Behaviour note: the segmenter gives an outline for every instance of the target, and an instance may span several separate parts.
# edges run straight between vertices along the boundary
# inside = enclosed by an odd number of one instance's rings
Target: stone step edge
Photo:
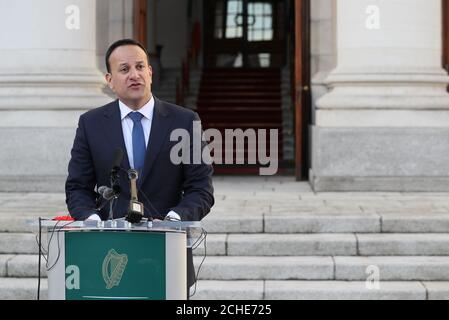
[[[200,280],[195,287],[191,287],[191,294],[196,289],[195,295],[190,298],[196,300],[206,299],[211,300],[217,299],[226,300],[241,300],[312,299],[411,299],[416,300],[449,299],[449,282],[444,281],[438,282],[416,281],[394,281],[384,282],[377,290],[374,286],[370,289],[365,281],[270,281],[218,281]],[[26,279],[0,278],[0,299],[36,299],[37,285],[37,279]],[[41,298],[46,299],[48,283],[44,278],[41,282]]]
[[[225,281],[203,280],[198,283],[198,294],[191,299],[220,299],[227,300],[238,299],[238,295],[244,295],[248,299],[257,299],[274,300],[281,299],[285,300],[290,299],[295,300],[304,299],[308,300],[327,299],[380,299],[397,300],[409,299],[413,300],[442,299],[449,299],[449,282],[443,281],[439,282],[417,281],[386,281],[379,285],[379,289],[368,285],[366,281],[309,281],[285,280],[277,281],[270,280],[250,281]]]
[[[342,256],[316,256],[294,257],[285,256],[275,257],[265,257],[243,256],[239,257],[219,256],[208,256],[200,271],[200,279],[233,280],[243,279],[250,280],[285,280],[289,279],[306,280],[342,280],[349,281],[365,280],[375,271],[382,281],[449,281],[449,256],[406,256],[402,257],[380,256],[364,257]],[[4,277],[31,278],[37,278],[37,255],[0,255],[0,276]],[[276,268],[281,268],[286,275],[280,277],[278,272],[274,277],[269,275]],[[195,256],[194,261],[196,271],[203,260],[202,257]],[[45,261],[41,260],[41,276],[46,278]],[[228,267],[231,271],[219,271],[224,267]],[[262,264],[266,269],[257,270]],[[244,268],[239,276],[239,268]],[[258,262],[255,267],[251,261]],[[23,271],[24,268],[32,271]],[[208,262],[213,264],[208,266]],[[297,268],[302,268],[299,272]]]
[[[273,214],[243,215],[222,214],[221,216],[213,217],[206,216],[202,223],[203,227],[210,233],[289,233],[406,233],[449,233],[449,215],[443,214],[411,215],[395,214],[299,214],[277,215]],[[20,233],[25,232],[30,232],[38,229],[26,225],[26,221],[34,217],[10,217],[0,216],[0,232]]]

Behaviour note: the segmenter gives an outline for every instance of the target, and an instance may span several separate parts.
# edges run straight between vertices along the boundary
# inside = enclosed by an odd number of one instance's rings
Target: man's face
[[[125,45],[115,49],[109,57],[109,61],[111,72],[105,75],[109,86],[119,99],[132,109],[137,110],[151,99],[152,68],[148,64],[147,57],[144,51],[139,47],[135,45]]]

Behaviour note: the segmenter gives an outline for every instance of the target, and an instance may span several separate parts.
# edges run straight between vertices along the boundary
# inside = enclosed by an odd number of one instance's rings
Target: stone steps
[[[365,282],[355,281],[356,282],[340,281],[202,281],[198,283],[198,291],[192,299],[208,299],[213,300],[217,299],[228,300],[248,299],[287,300],[353,300],[357,299],[376,300],[411,300],[442,299],[448,297],[449,283],[407,282],[382,282],[379,290],[373,289],[368,289]]]
[[[299,257],[253,257],[249,256],[239,257],[225,257],[214,256],[206,258],[200,270],[199,279],[204,280],[336,280],[365,281],[371,273],[371,267],[377,267],[381,281],[449,281],[449,257],[421,256],[409,256],[399,257],[395,256],[361,257],[342,256],[328,257],[315,256]],[[195,263],[197,269],[202,259],[196,256]]]
[[[261,233],[259,234],[208,234],[206,248],[207,255],[250,256],[336,256],[340,255],[347,256],[371,256],[396,255],[400,256],[415,255],[431,255],[440,256],[449,255],[449,233],[437,233],[431,234],[423,233],[385,234],[377,233],[369,234],[330,233],[308,234],[271,234]],[[0,233],[0,254],[37,254],[38,250],[35,233]],[[204,255],[204,243],[194,251],[194,255]],[[45,236],[42,240],[45,244]]]
[[[201,267],[199,275],[199,280],[329,280],[352,281],[365,281],[371,273],[372,267],[377,268],[381,281],[449,281],[449,256],[440,257],[434,256],[380,256],[374,257],[332,256],[280,257],[265,257],[243,256],[236,257],[222,256],[208,256]],[[0,255],[0,277],[23,278],[32,278],[38,276],[38,255]],[[46,278],[45,259],[41,258],[41,277]],[[202,257],[194,257],[196,271],[202,261]]]
[[[216,281],[203,280],[198,282],[195,294],[191,299],[196,300],[260,300],[265,299],[272,300],[285,299],[296,300],[301,299],[308,300],[337,299],[341,300],[345,299],[390,300],[402,300],[449,299],[449,282],[393,281],[380,282],[379,289],[368,289],[365,281]],[[12,299],[31,300],[37,299],[37,278],[0,278],[0,300]],[[47,280],[42,278],[40,295],[42,300],[47,298]]]
[[[210,233],[288,233],[407,233],[449,233],[449,215],[441,213],[420,215],[416,214],[396,214],[392,213],[380,214],[376,213],[358,214],[324,214],[316,213],[306,214],[283,213],[269,214],[265,213],[235,214],[229,214],[229,209],[223,211],[218,208],[216,214],[205,217],[202,222],[203,227]],[[30,232],[37,229],[30,226],[26,222],[33,219],[37,221],[34,217],[0,217],[0,232],[13,233]]]
[[[207,240],[207,255],[252,256],[324,256],[328,255],[333,256],[341,255],[348,256],[354,256],[359,255],[363,256],[420,255],[433,255],[440,256],[449,255],[449,234],[443,233],[428,234],[424,233],[410,234],[329,234],[321,234],[209,234]],[[203,250],[199,248],[193,253],[199,255],[203,254]]]
[[[0,277],[0,300],[36,300],[37,298],[38,278],[8,278]],[[47,279],[41,279],[40,299],[45,300],[47,299],[47,287],[48,289]]]
[[[203,220],[203,226],[208,232],[207,243],[207,256],[201,268],[197,290],[193,299],[410,299],[449,299],[449,215],[442,213],[395,213],[365,212],[331,213],[327,207],[323,212],[297,213],[287,204],[270,205],[268,211],[262,198],[263,190],[252,198],[241,200],[230,191],[226,195],[229,205],[217,204],[214,213]],[[25,223],[41,214],[37,212],[26,216],[6,214],[0,218],[0,299],[35,299],[37,288],[37,253],[36,230]],[[367,290],[366,282],[373,268],[379,271],[380,289]],[[42,258],[41,265],[41,296],[46,299],[47,289],[45,262]],[[197,269],[201,262],[204,249],[202,245],[194,251],[194,261]],[[339,206],[339,195],[335,194],[334,198],[326,201]],[[314,202],[309,202],[313,210],[319,206]],[[306,208],[309,203],[302,194],[303,200]],[[48,235],[44,233],[42,239],[45,244]],[[250,205],[252,210],[245,210],[245,205]]]

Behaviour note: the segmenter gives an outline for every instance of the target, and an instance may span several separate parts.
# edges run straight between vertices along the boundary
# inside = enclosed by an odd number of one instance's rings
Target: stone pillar
[[[64,189],[63,182],[67,173],[67,165],[79,115],[89,109],[100,106],[112,100],[102,92],[105,82],[97,65],[96,50],[96,1],[88,0],[23,0],[19,1],[0,2],[0,12],[5,13],[0,20],[0,150],[0,182],[0,190],[35,191],[60,191]]]
[[[316,117],[312,135],[312,157],[311,182],[316,190],[424,190],[449,190],[449,97],[446,88],[449,78],[442,67],[442,13],[440,0],[336,0],[336,19],[337,67],[327,76],[327,83],[332,90],[317,101]]]

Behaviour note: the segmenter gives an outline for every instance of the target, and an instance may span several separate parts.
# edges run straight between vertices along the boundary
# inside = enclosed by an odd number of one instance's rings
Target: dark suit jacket
[[[173,164],[170,159],[170,148],[178,142],[170,140],[170,134],[174,129],[181,128],[188,130],[192,138],[192,125],[194,120],[199,120],[198,115],[193,111],[161,101],[154,97],[155,103],[150,136],[147,149],[144,168],[138,184],[140,189],[138,196],[140,202],[144,204],[145,217],[159,218],[163,219],[168,212],[172,210],[179,214],[184,221],[199,221],[209,212],[214,203],[212,181],[212,166],[205,164]],[[130,167],[122,131],[119,106],[117,100],[104,106],[87,112],[80,117],[68,167],[68,177],[66,183],[66,202],[71,216],[78,220],[84,220],[94,213],[93,209],[97,206],[98,195],[94,190],[95,186],[110,186],[110,172],[115,151],[118,147],[123,149],[124,157],[121,166],[127,171]],[[124,171],[120,176],[121,193],[114,210],[114,218],[126,216],[129,205],[130,195],[130,184],[127,176]],[[109,206],[105,206],[99,214],[104,221],[108,218]]]

